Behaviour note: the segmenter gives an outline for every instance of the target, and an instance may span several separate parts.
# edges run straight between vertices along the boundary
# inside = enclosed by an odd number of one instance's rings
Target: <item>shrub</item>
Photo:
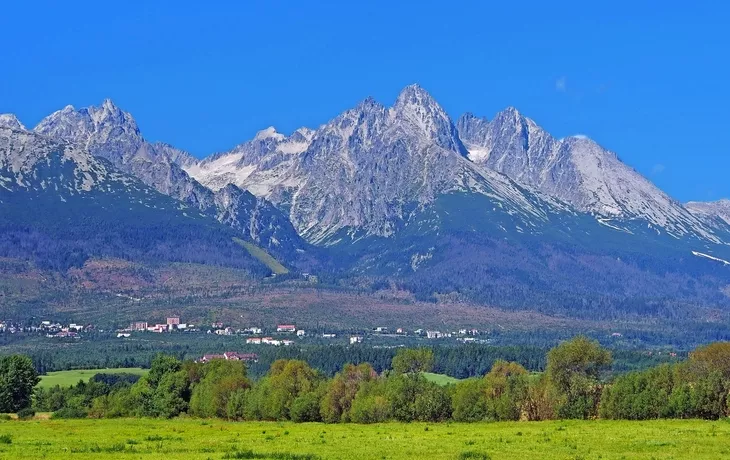
[[[51,417],[53,419],[64,419],[85,418],[89,415],[86,410],[80,407],[69,406],[61,409],[53,413]]]
[[[489,460],[492,458],[488,454],[479,452],[471,451],[465,451],[460,454],[458,458],[460,460]]]
[[[2,434],[4,435],[0,435],[0,444],[10,444],[12,443],[12,439],[11,435],[7,434]]]
[[[27,420],[33,418],[36,414],[35,410],[29,407],[19,410],[17,413],[18,419],[23,420]]]

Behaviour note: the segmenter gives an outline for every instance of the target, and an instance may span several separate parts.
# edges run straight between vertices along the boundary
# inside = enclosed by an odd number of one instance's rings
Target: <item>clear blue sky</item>
[[[514,106],[558,137],[581,133],[594,138],[679,200],[704,200],[730,196],[730,148],[727,141],[730,124],[730,6],[711,2],[600,2],[370,1],[265,1],[243,0],[232,2],[106,2],[4,1],[0,16],[3,44],[0,56],[0,112],[14,112],[31,127],[45,115],[70,103],[77,107],[98,104],[107,96],[135,116],[146,138],[168,142],[199,156],[230,148],[271,124],[286,134],[300,126],[318,126],[369,95],[389,105],[403,86],[416,82],[427,88],[455,119],[466,110],[490,118],[505,106]]]

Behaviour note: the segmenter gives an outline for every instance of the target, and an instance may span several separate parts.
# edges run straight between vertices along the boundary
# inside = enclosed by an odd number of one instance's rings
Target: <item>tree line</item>
[[[297,422],[368,423],[387,421],[485,421],[607,418],[612,419],[647,419],[668,417],[717,419],[728,415],[728,396],[730,392],[730,342],[716,343],[695,350],[685,361],[617,375],[610,374],[612,354],[595,342],[580,336],[554,347],[547,354],[545,372],[529,373],[520,363],[497,360],[484,375],[443,386],[429,380],[423,375],[434,367],[434,350],[423,348],[398,350],[388,369],[378,373],[370,363],[347,364],[331,378],[300,359],[281,359],[274,362],[263,377],[255,381],[249,377],[245,364],[240,361],[214,360],[208,363],[182,361],[172,356],[160,355],[155,358],[148,374],[142,377],[101,375],[68,388],[36,389],[33,402],[35,410],[53,412],[55,417],[153,417],[170,418],[184,414],[204,418],[217,417],[232,420],[289,420]]]

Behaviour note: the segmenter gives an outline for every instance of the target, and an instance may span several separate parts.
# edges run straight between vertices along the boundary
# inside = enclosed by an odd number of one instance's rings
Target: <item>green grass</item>
[[[253,244],[237,238],[233,238],[234,242],[244,247],[250,254],[268,267],[274,274],[286,274],[290,271],[264,250],[261,248]]]
[[[344,424],[339,425],[262,422],[231,422],[184,418],[169,420],[132,419],[110,420],[62,420],[0,421],[0,436],[8,436],[10,444],[0,444],[0,458],[27,459],[140,459],[152,460],[248,458],[281,459],[486,459],[668,459],[715,459],[730,457],[730,423],[722,421],[666,420],[640,422],[602,421],[513,422],[464,424],[450,423],[432,424],[418,423],[406,424],[392,423],[369,425]]]
[[[444,386],[450,384],[455,384],[461,380],[447,375],[427,372],[421,373],[427,380],[435,383],[439,385]]]
[[[46,375],[41,376],[41,380],[38,386],[45,388],[49,388],[58,385],[62,387],[67,387],[77,384],[80,380],[87,381],[95,375],[100,373],[113,374],[126,373],[140,375],[146,374],[149,370],[138,368],[116,368],[112,369],[99,369],[77,370],[50,372]]]

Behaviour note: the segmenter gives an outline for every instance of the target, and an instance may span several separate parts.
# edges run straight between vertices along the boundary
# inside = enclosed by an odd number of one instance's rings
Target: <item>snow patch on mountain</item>
[[[719,262],[726,266],[730,266],[730,262],[729,261],[696,251],[692,251],[692,254],[698,257],[709,259],[714,261]]]

